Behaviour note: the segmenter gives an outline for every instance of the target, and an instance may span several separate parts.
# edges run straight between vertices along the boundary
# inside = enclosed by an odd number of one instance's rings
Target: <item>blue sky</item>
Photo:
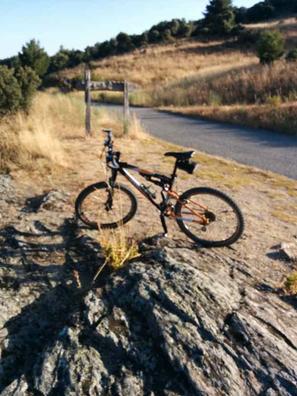
[[[162,20],[169,20],[173,18],[184,18],[188,20],[199,19],[209,0],[75,0],[0,0],[0,38],[0,59],[14,55],[20,51],[23,44],[33,38],[38,39],[51,56],[59,49],[60,45],[70,49],[83,49],[88,45],[92,45],[96,42],[100,42],[115,36],[121,31],[131,34],[140,33]],[[250,6],[259,1],[256,0],[233,0],[234,6]]]

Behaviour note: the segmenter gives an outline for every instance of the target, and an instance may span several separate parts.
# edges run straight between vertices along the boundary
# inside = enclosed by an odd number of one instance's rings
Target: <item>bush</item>
[[[20,103],[20,108],[27,111],[32,103],[33,97],[37,89],[41,82],[41,81],[35,72],[31,68],[27,67],[21,67],[15,70],[15,76],[20,87],[22,97]]]
[[[14,70],[10,69],[6,66],[0,66],[0,115],[4,115],[15,111],[20,108],[22,99],[22,95],[21,88],[14,74]]]
[[[6,66],[0,66],[0,115],[4,115],[15,112],[18,110],[28,110],[35,92],[40,83],[40,80],[34,71],[28,67],[20,67],[17,69],[10,69]]]
[[[277,59],[281,58],[284,53],[284,45],[285,43],[283,35],[278,31],[263,31],[258,42],[257,50],[259,59],[262,64],[269,64],[273,63]]]
[[[294,49],[288,52],[288,54],[286,56],[286,60],[289,61],[297,61],[297,48]]]

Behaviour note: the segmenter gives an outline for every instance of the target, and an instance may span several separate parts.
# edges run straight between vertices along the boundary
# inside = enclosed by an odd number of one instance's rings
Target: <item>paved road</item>
[[[204,152],[235,160],[241,163],[276,172],[297,180],[297,137],[290,136],[268,131],[227,125],[215,122],[199,120],[194,118],[166,113],[147,108],[133,108],[133,110],[141,121],[147,131],[153,135],[168,141],[187,147],[192,147]],[[111,109],[119,109],[115,106],[107,106]]]

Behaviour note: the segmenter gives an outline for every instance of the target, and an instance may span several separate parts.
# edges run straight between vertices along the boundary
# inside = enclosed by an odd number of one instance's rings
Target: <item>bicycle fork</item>
[[[164,237],[167,237],[168,235],[168,229],[166,223],[165,217],[162,213],[160,216],[161,223],[164,231]]]

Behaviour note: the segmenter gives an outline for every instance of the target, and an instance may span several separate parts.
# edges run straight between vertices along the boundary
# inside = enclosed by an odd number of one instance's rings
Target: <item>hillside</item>
[[[133,104],[159,107],[164,106],[179,107],[173,111],[183,112],[182,107],[195,106],[193,110],[186,109],[187,113],[205,116],[221,120],[280,130],[297,134],[297,128],[291,113],[296,108],[297,76],[297,68],[295,62],[278,61],[271,67],[260,65],[254,49],[255,45],[249,42],[256,32],[269,29],[279,29],[285,37],[287,50],[297,47],[297,22],[295,18],[287,18],[266,23],[247,25],[249,34],[244,35],[238,42],[231,39],[225,40],[210,40],[184,39],[168,45],[152,45],[127,54],[109,57],[99,61],[91,62],[92,78],[96,80],[127,80],[137,84],[140,88],[130,96]],[[68,69],[59,73],[60,78],[78,78],[83,76],[83,66],[72,69]],[[122,101],[119,95],[109,95],[102,92],[98,97],[102,100]],[[259,106],[253,117],[251,110],[254,105]],[[227,111],[222,106],[232,106]],[[273,122],[268,121],[273,113]],[[238,118],[238,105],[240,109]],[[261,116],[263,108],[263,121]]]

